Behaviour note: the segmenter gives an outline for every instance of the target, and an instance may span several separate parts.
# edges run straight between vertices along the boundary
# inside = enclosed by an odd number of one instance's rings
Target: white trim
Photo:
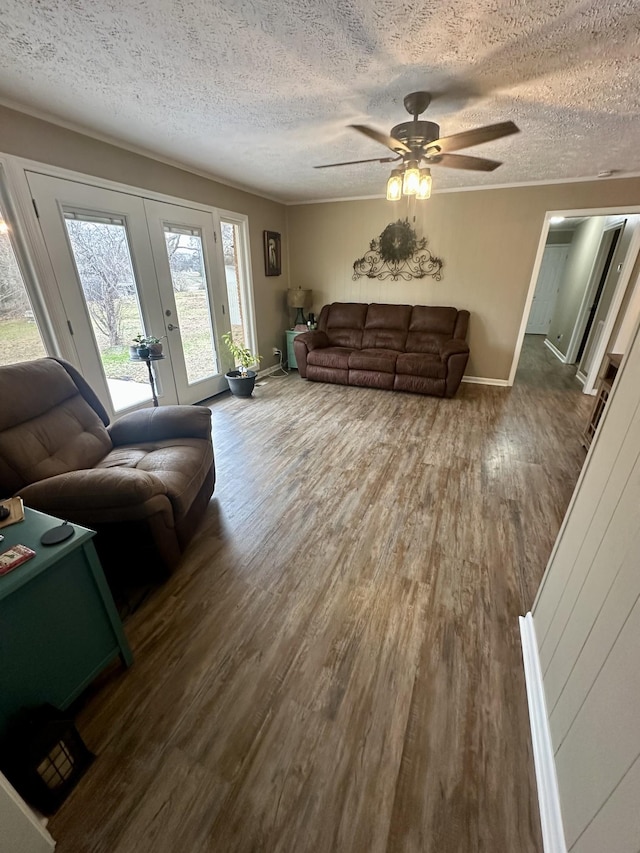
[[[585,333],[590,308],[590,304],[595,296],[599,282],[605,270],[605,265],[611,246],[612,239],[605,245],[605,237],[616,230],[621,229],[617,245],[606,273],[607,278],[611,270],[616,250],[620,243],[624,229],[623,223],[616,221],[612,223],[605,223],[591,267],[567,349],[567,360],[569,364],[576,361],[580,343]]]
[[[583,386],[584,386],[586,378],[586,376],[583,371],[579,370],[578,370],[576,374],[576,378],[579,383]]]
[[[436,188],[432,189],[431,195],[483,191],[516,189],[524,187],[530,187],[551,186],[578,183],[592,183],[612,180],[640,178],[640,172],[629,172],[627,173],[603,178],[586,176],[582,177],[547,180],[538,180],[518,182],[507,184],[500,184],[468,187]],[[335,197],[323,199],[315,199],[291,201],[280,201],[286,206],[295,206],[309,204],[318,204],[351,201],[378,200],[386,200],[386,196],[382,194],[374,194],[351,197]],[[579,212],[570,214],[558,212],[553,215],[577,216]]]
[[[548,338],[545,338],[544,345],[551,350],[555,357],[559,359],[562,363],[566,364],[568,363],[567,358]]]
[[[340,201],[350,201],[380,199],[386,199],[384,193],[366,196],[302,200],[288,200],[268,195],[262,190],[258,191],[245,185],[238,184],[207,171],[164,156],[148,149],[96,131],[41,110],[28,106],[5,97],[0,97],[0,105],[19,113],[24,114],[96,140],[198,176],[245,193],[287,206],[329,203]],[[525,187],[549,186],[576,183],[587,183],[631,179],[640,177],[640,172],[627,172],[604,177],[596,175],[546,180],[535,180],[485,186],[457,187],[433,190],[432,194],[497,190]]]
[[[623,263],[623,267],[620,272],[617,285],[606,316],[598,344],[593,355],[590,369],[585,378],[585,393],[595,394],[598,375],[608,347],[619,312],[630,282],[632,273],[635,266],[640,249],[640,223],[634,223],[634,232],[631,238]]]
[[[519,617],[524,669],[537,788],[544,853],[567,853],[554,756],[547,711],[543,680],[533,617],[530,611],[525,617]]]
[[[508,387],[510,384],[508,380],[502,379],[489,378],[472,376],[463,376],[461,381],[464,383],[495,386],[504,387]]]
[[[107,144],[153,160],[187,173],[193,174],[203,178],[250,195],[269,200],[279,204],[285,204],[282,199],[269,196],[243,185],[234,183],[227,179],[212,173],[159,154],[143,147],[128,143],[120,139],[89,129],[82,125],[62,119],[40,110],[25,106],[6,98],[0,97],[0,105],[12,110]]]
[[[281,364],[276,364],[276,365],[257,371],[256,379],[265,378],[279,370],[281,370],[282,366]],[[282,375],[284,379],[284,374],[282,374]]]
[[[548,237],[551,216],[562,216],[566,218],[585,216],[631,215],[640,213],[640,207],[636,205],[630,205],[626,207],[553,210],[547,211],[545,215],[539,241],[538,248],[532,271],[530,283],[524,307],[519,331],[514,352],[509,379],[509,386],[513,385],[520,357],[527,325],[544,251]]]

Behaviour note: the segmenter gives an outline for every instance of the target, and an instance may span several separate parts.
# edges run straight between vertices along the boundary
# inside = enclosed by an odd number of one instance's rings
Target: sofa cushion
[[[448,338],[453,337],[454,330],[458,314],[458,309],[451,307],[445,307],[413,306],[409,328],[409,332],[428,332],[434,334],[444,335]]]
[[[394,374],[396,367],[396,361],[400,353],[394,350],[378,349],[363,349],[363,350],[352,352],[348,362],[350,370],[368,370]]]
[[[411,306],[405,305],[384,305],[375,303],[370,305],[367,314],[362,340],[362,348],[379,348],[402,351],[404,350],[411,313]]]
[[[308,353],[307,360],[307,365],[347,370],[349,365],[349,358],[354,349],[336,346],[330,346],[328,347],[315,349]]]
[[[400,353],[396,363],[396,373],[435,379],[446,379],[447,371],[447,366],[438,356],[427,353]]]
[[[409,332],[406,337],[406,341],[404,349],[407,353],[430,353],[440,356],[441,351],[447,342],[451,340],[450,336],[425,332]]]
[[[367,313],[368,304],[354,303],[332,303],[328,308],[326,316],[321,316],[320,329],[327,334],[332,346],[349,347],[353,349],[360,348],[362,344],[362,335]]]
[[[96,467],[101,468],[135,468],[139,471],[155,476],[162,483],[171,502],[177,519],[185,515],[203,484],[213,461],[213,455],[210,443],[203,439],[189,438],[174,439],[114,448]]]

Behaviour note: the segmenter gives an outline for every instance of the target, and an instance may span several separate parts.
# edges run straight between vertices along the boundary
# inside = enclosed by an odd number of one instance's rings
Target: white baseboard
[[[519,617],[523,658],[538,797],[543,840],[544,853],[567,853],[561,811],[553,748],[551,738],[537,641],[532,614],[530,612],[524,617]]]
[[[463,383],[489,385],[503,387],[510,387],[509,381],[505,379],[498,379],[470,376],[463,376],[462,381]]]
[[[264,378],[271,375],[277,371],[281,371],[283,367],[279,364],[266,368],[257,372],[257,378],[259,379]],[[280,374],[284,377],[284,374]]]
[[[563,363],[568,363],[565,355],[547,338],[545,338],[544,343],[545,346],[550,349],[553,354]]]
[[[583,387],[586,381],[586,374],[583,372],[579,370],[576,374],[576,378]]]

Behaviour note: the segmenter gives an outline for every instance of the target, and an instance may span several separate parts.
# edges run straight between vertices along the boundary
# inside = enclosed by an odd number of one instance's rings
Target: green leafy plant
[[[160,343],[160,338],[153,336],[146,336],[141,333],[136,336],[132,338],[132,343],[136,346],[141,347],[148,346],[151,344],[155,344]]]
[[[261,356],[257,354],[253,354],[247,347],[234,341],[231,333],[226,333],[222,338],[234,359],[242,376],[246,376],[248,368],[261,361]]]

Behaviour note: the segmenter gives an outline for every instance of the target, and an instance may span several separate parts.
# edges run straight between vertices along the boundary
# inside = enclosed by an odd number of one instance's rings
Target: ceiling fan
[[[313,168],[325,168],[371,162],[388,163],[402,161],[402,166],[393,170],[387,184],[387,200],[398,200],[403,195],[414,195],[418,198],[429,198],[431,191],[430,166],[437,165],[452,168],[483,171],[492,171],[501,165],[500,161],[450,153],[455,151],[494,140],[519,132],[519,128],[511,121],[502,122],[440,138],[440,126],[430,121],[420,121],[419,117],[431,103],[431,92],[419,91],[406,95],[403,101],[406,110],[414,119],[394,126],[387,135],[365,125],[350,125],[353,129],[389,148],[396,156],[320,165]]]

